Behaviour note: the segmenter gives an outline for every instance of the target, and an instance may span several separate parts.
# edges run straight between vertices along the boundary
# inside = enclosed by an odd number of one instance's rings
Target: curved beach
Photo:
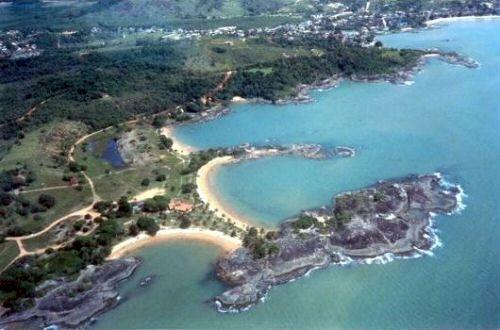
[[[241,242],[238,238],[229,236],[218,231],[214,231],[202,228],[191,228],[185,229],[164,227],[157,232],[155,236],[150,236],[144,233],[138,235],[127,239],[114,246],[111,253],[108,258],[110,260],[121,258],[127,254],[138,249],[149,245],[163,242],[169,240],[183,240],[187,239],[203,241],[220,247],[223,251],[228,252],[232,251],[241,246]]]
[[[484,20],[498,19],[500,16],[496,15],[486,15],[484,16],[465,16],[453,17],[439,18],[431,20],[426,21],[425,24],[428,26],[444,23],[450,23],[460,21]]]
[[[162,134],[172,139],[173,143],[172,149],[175,151],[179,152],[181,155],[186,156],[190,154],[191,153],[196,151],[196,149],[179,141],[180,140],[176,139],[173,133],[173,127],[171,126],[164,126],[166,127],[161,128],[161,134]]]
[[[245,230],[252,222],[252,220],[245,217],[237,212],[232,208],[221,200],[220,196],[217,194],[214,179],[214,174],[221,166],[229,164],[235,161],[232,156],[224,156],[222,157],[218,157],[213,159],[199,169],[197,175],[196,181],[198,194],[200,198],[205,204],[209,205],[209,209],[215,212],[217,216],[227,219],[230,219],[237,226]]]

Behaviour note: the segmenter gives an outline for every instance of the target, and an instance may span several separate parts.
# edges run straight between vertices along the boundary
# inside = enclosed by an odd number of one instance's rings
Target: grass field
[[[0,270],[2,270],[18,255],[19,251],[18,246],[17,248],[17,243],[12,241],[4,241],[6,242],[0,244]]]
[[[19,217],[16,219],[18,224],[25,229],[32,232],[38,231],[54,221],[70,213],[90,205],[92,202],[92,196],[90,188],[86,184],[82,191],[78,191],[74,188],[70,188],[51,190],[50,195],[54,196],[56,200],[56,205],[52,208],[47,210],[46,212],[40,213],[42,219],[38,220],[34,220],[32,216],[26,217]],[[26,193],[22,195],[35,204],[42,192],[36,192],[32,193]]]
[[[27,251],[35,251],[42,248],[55,244],[60,244],[68,241],[68,238],[74,236],[74,232],[71,234],[72,227],[74,222],[82,218],[77,216],[78,217],[72,217],[62,222],[48,231],[40,235],[23,241],[24,246]],[[68,230],[68,235],[60,234],[64,230]]]
[[[67,183],[62,180],[65,169],[64,163],[60,163],[56,160],[64,150],[68,146],[77,139],[79,129],[83,130],[82,126],[71,122],[61,122],[45,125],[29,133],[9,150],[7,154],[0,160],[0,170],[10,170],[22,165],[26,165],[30,171],[33,171],[36,179],[27,189],[36,189],[55,186],[66,185]]]
[[[306,56],[312,54],[310,50],[298,48],[286,48],[273,44],[265,43],[250,39],[246,40],[241,38],[223,37],[211,38],[207,37],[199,40],[191,49],[185,65],[187,69],[198,71],[223,71],[234,70],[237,68],[243,69],[253,65],[272,62],[280,59],[286,56]]]
[[[86,146],[82,145],[76,148],[74,157],[76,161],[87,166],[86,172],[93,181],[98,195],[105,200],[117,200],[123,196],[132,197],[144,191],[155,188],[162,188],[167,186],[168,194],[175,195],[179,190],[181,185],[180,166],[182,161],[170,151],[160,149],[159,132],[147,124],[130,125],[128,128],[112,129],[93,136],[84,142]],[[129,163],[126,168],[117,169],[100,157],[108,139],[117,139],[126,134],[135,134],[143,141],[137,142],[131,150],[131,154],[138,158],[137,162]],[[166,181],[160,181],[156,179],[160,175],[166,175]],[[142,184],[144,178],[150,180],[148,185]]]

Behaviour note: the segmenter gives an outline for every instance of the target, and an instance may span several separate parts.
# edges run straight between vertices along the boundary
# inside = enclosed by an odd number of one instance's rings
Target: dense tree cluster
[[[250,250],[254,258],[259,259],[269,255],[276,254],[279,252],[279,248],[273,241],[276,237],[272,234],[263,236],[255,227],[250,227],[244,236],[243,241],[243,245]]]
[[[145,231],[149,234],[148,235],[152,236],[156,235],[156,234],[159,229],[159,227],[155,219],[148,217],[140,217],[137,221],[136,226],[137,224],[138,229],[141,230]]]
[[[15,193],[15,190],[27,188],[35,179],[35,175],[24,166],[11,170],[0,171],[0,223],[2,226],[2,234],[10,236],[22,236],[31,232],[19,223],[18,219],[28,220],[30,216],[34,220],[39,221],[43,219],[42,214],[56,205],[56,198],[50,194],[42,193],[36,198],[29,199],[20,194]]]
[[[393,73],[415,63],[420,53],[417,51],[384,49],[379,47],[363,47],[353,44],[346,45],[334,38],[325,39],[313,36],[306,38],[290,40],[283,38],[277,38],[274,42],[284,47],[302,47],[323,49],[323,54],[319,56],[307,56],[284,58],[274,62],[260,64],[255,68],[266,68],[265,72],[258,70],[246,70],[238,71],[234,78],[225,90],[219,93],[219,98],[228,99],[236,94],[246,98],[263,98],[269,100],[277,100],[293,90],[299,84],[309,84],[329,78],[336,74],[353,75],[353,74],[370,75]]]

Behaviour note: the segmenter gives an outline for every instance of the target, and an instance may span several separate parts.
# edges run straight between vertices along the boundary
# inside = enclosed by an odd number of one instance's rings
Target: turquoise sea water
[[[442,172],[448,181],[459,183],[468,195],[465,201],[467,208],[459,215],[436,217],[436,223],[443,246],[435,250],[433,257],[396,261],[383,265],[368,265],[330,268],[315,272],[308,277],[273,289],[267,301],[242,314],[219,314],[203,301],[222,291],[223,286],[211,277],[210,266],[216,259],[217,249],[200,243],[172,242],[146,248],[138,252],[146,261],[134,278],[122,286],[121,292],[127,299],[114,310],[100,317],[95,326],[99,328],[399,328],[469,328],[500,327],[499,281],[500,277],[500,212],[500,33],[500,20],[475,22],[462,22],[416,33],[390,35],[380,38],[388,46],[418,48],[437,47],[466,54],[481,62],[481,68],[473,70],[432,61],[415,78],[412,86],[399,86],[386,83],[360,83],[344,82],[332,90],[312,93],[317,101],[311,104],[279,106],[247,104],[233,106],[232,114],[215,121],[186,126],[176,130],[176,136],[184,142],[201,148],[245,143],[319,143],[327,146],[344,145],[355,147],[358,152],[354,158],[319,161],[288,157],[263,159],[221,168],[216,177],[219,195],[238,211],[271,225],[301,210],[330,203],[333,194],[370,185],[379,180],[415,173]],[[138,279],[149,274],[157,274],[155,281],[147,288],[136,289]]]

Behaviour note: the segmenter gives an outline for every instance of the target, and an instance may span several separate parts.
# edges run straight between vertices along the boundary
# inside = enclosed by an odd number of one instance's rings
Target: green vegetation
[[[304,229],[309,229],[314,226],[318,224],[318,220],[314,217],[305,215],[301,215],[298,220],[297,220],[292,223],[292,227],[296,230]]]
[[[5,241],[1,243],[0,244],[0,270],[2,270],[14,260],[17,256],[19,252],[16,242],[10,241]]]
[[[159,227],[155,220],[155,219],[148,217],[140,217],[137,221],[136,226],[137,224],[138,229],[145,231],[151,236],[154,236],[159,229]]]
[[[162,28],[213,28],[228,26],[259,28],[304,20],[295,14],[306,15],[325,6],[320,0],[233,0],[135,1],[131,0],[65,1],[55,3],[32,0],[0,7],[0,31],[15,29],[41,50],[40,56],[0,61],[0,266],[7,266],[19,252],[15,242],[2,240],[6,236],[18,236],[36,232],[60,218],[90,205],[95,198],[92,214],[66,219],[43,234],[22,241],[28,251],[46,252],[21,258],[0,275],[0,298],[4,307],[20,310],[30,306],[35,294],[35,287],[45,280],[76,275],[87,265],[102,263],[114,244],[128,235],[134,236],[143,231],[154,236],[161,226],[184,228],[201,227],[241,237],[256,259],[279,253],[275,233],[250,228],[246,233],[228,219],[218,217],[200,202],[194,181],[199,168],[224,152],[208,150],[185,157],[171,151],[174,141],[158,133],[160,128],[175,121],[186,121],[211,106],[222,105],[235,96],[275,100],[295,95],[297,84],[310,84],[337,75],[373,75],[394,73],[415,63],[420,52],[360,46],[342,42],[338,38],[306,37],[286,38],[270,34],[263,37],[203,36],[199,38],[176,40],[159,28],[147,29],[154,24]],[[302,216],[291,225],[298,232],[310,228],[325,230],[345,224],[350,218],[351,200],[338,200],[333,218],[325,224],[312,217]],[[111,141],[115,141],[126,166],[115,167],[101,157]],[[180,198],[189,204],[189,212],[167,210],[171,198]],[[94,133],[68,155],[76,140],[90,132]],[[160,194],[139,203],[139,195],[146,192]],[[95,197],[83,172],[89,177],[95,188]],[[383,196],[373,196],[383,202]]]
[[[71,217],[63,221],[48,231],[40,235],[23,241],[24,248],[28,251],[35,251],[46,248],[47,246],[63,244],[69,242],[75,238],[76,232],[78,229],[82,232],[87,232],[96,225],[93,221],[85,220],[80,217],[77,216]]]
[[[253,255],[255,259],[260,259],[266,256],[279,253],[279,248],[276,244],[272,242],[275,238],[274,235],[263,235],[254,227],[250,227],[244,236],[243,241],[243,245],[250,250]]]
[[[69,28],[78,29],[88,29],[95,26],[112,28],[122,26],[134,26],[141,27],[154,25],[175,28],[212,28],[235,25],[244,28],[270,26],[291,22],[295,22],[297,18],[286,16],[273,16],[269,15],[257,16],[246,16],[251,15],[271,14],[279,11],[286,12],[295,12],[293,5],[295,1],[283,0],[204,0],[158,1],[149,0],[141,1],[123,0],[113,1],[80,1],[69,0],[60,1],[56,4],[39,1],[19,1],[10,6],[0,7],[0,14],[2,18],[0,29],[25,29],[29,28],[64,30]]]
[[[9,236],[16,236],[25,235],[40,229],[47,224],[71,211],[80,208],[84,205],[91,202],[90,190],[86,187],[79,191],[68,186],[45,192],[41,190],[25,191],[20,194],[15,194],[14,191],[23,188],[29,188],[35,177],[32,171],[27,171],[24,167],[8,171],[0,171],[0,230],[5,234]]]
[[[124,234],[123,227],[118,221],[112,219],[101,222],[93,234],[86,236],[77,237],[74,241],[63,249],[39,256],[30,256],[21,261],[17,264],[9,268],[0,275],[0,289],[3,294],[3,306],[15,310],[21,310],[26,308],[32,304],[35,292],[35,287],[40,283],[45,280],[62,276],[75,275],[88,264],[101,264],[110,251],[112,244]],[[29,264],[29,267],[23,267],[23,264]]]
[[[169,201],[169,198],[168,198],[164,196],[156,196],[152,198],[145,201],[143,206],[143,210],[150,213],[159,212],[167,209]]]

